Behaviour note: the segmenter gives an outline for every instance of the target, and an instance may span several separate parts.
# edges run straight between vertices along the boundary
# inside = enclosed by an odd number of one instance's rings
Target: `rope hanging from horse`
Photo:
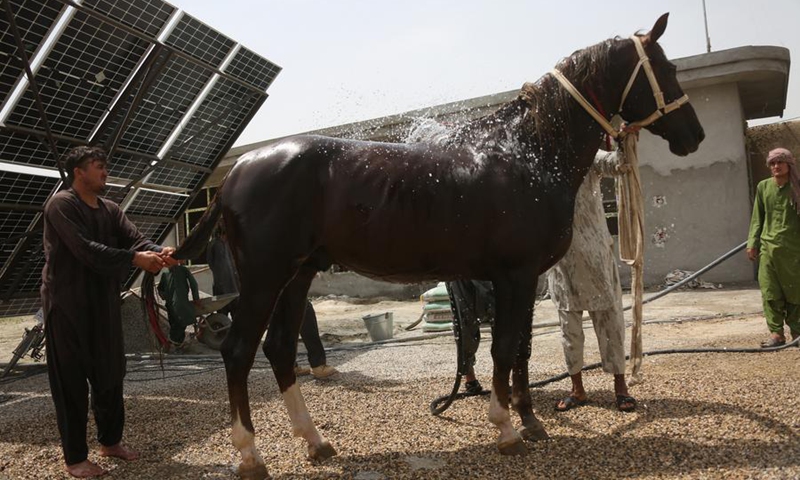
[[[641,367],[643,355],[642,336],[643,258],[644,229],[642,192],[638,166],[638,131],[688,102],[688,95],[684,95],[671,103],[665,104],[664,97],[640,38],[635,35],[631,37],[638,53],[639,59],[623,92],[619,106],[620,112],[640,69],[644,70],[650,84],[656,104],[656,110],[646,118],[624,126],[619,131],[591,104],[559,70],[554,69],[550,72],[570,94],[605,131],[621,145],[624,160],[629,167],[628,172],[617,181],[617,188],[620,260],[631,266],[631,288],[633,300],[630,363],[630,385],[641,382]]]
[[[629,384],[633,385],[642,381],[641,368],[643,357],[642,337],[643,275],[643,261],[644,227],[642,192],[638,164],[638,131],[624,131],[621,136],[623,160],[629,167],[628,171],[617,180],[618,223],[620,259],[631,267],[632,314],[633,320],[629,365],[630,365],[630,375]]]

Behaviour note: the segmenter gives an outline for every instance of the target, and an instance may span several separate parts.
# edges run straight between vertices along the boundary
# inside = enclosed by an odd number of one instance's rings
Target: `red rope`
[[[148,318],[151,328],[157,339],[162,347],[165,347],[170,343],[166,337],[160,327],[158,320],[158,316],[156,311],[154,299],[149,294],[147,299],[146,297],[146,304],[147,308]]]
[[[589,88],[587,92],[590,98],[595,109],[601,114],[603,118],[609,118],[605,112],[601,103],[597,97],[593,89]],[[611,138],[608,134],[604,134],[605,141],[606,151],[611,151]]]

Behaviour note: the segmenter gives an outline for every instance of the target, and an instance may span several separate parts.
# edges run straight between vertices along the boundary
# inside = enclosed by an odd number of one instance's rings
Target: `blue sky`
[[[619,2],[606,3],[595,0],[542,1],[414,0],[399,1],[361,0],[167,0],[173,4],[284,68],[268,91],[270,96],[235,144],[239,145],[519,88],[523,82],[536,80],[569,53],[616,35],[627,36],[640,29],[649,29],[661,13],[670,12],[669,25],[660,42],[671,59],[706,52],[702,0]],[[800,50],[800,0],[706,0],[712,51],[750,45],[767,45],[788,47],[793,57]],[[800,76],[793,58],[785,119],[800,117]],[[758,123],[781,121],[776,117]]]

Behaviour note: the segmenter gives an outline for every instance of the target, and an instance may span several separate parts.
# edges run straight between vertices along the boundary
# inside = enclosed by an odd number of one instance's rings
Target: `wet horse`
[[[601,127],[550,73],[523,88],[519,96],[490,115],[465,125],[440,144],[395,144],[356,141],[304,135],[288,138],[241,156],[203,218],[176,253],[176,258],[191,258],[200,253],[221,214],[240,277],[240,305],[222,348],[231,405],[233,443],[243,457],[238,472],[244,478],[267,478],[268,472],[255,446],[247,382],[260,339],[267,330],[263,350],[272,367],[296,435],[306,438],[311,459],[323,460],[337,453],[312,422],[297,384],[293,368],[308,289],[315,274],[336,263],[373,278],[397,283],[455,279],[491,280],[496,291],[496,318],[491,349],[494,367],[488,419],[499,429],[498,448],[503,455],[527,452],[523,439],[548,438],[533,412],[528,384],[533,295],[538,277],[564,254],[570,243],[574,197],[604,136]],[[692,107],[688,103],[661,117],[684,95],[676,79],[676,70],[657,43],[668,22],[664,14],[649,32],[636,37],[643,49],[640,55],[633,39],[614,38],[574,53],[556,67],[607,120],[618,113],[628,122],[659,117],[645,128],[668,141],[671,152],[683,156],[695,151],[705,135]],[[523,426],[515,430],[509,415],[509,399]],[[653,67],[646,72],[638,67],[647,62]],[[660,87],[664,101],[657,100]]]

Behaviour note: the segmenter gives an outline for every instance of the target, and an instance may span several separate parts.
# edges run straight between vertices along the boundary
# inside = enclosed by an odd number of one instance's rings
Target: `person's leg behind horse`
[[[566,367],[571,380],[572,386],[570,394],[558,402],[554,408],[558,411],[565,411],[583,405],[587,402],[587,396],[582,381],[582,369],[584,365],[584,355],[585,337],[583,329],[583,310],[570,311],[566,310],[558,310],[561,334],[562,346]]]
[[[458,280],[445,283],[449,295],[454,324],[454,328],[459,332],[459,336],[456,340],[461,351],[462,365],[458,365],[459,372],[465,376],[465,390],[468,395],[475,395],[480,393],[484,390],[475,374],[474,367],[476,360],[476,355],[480,342],[480,325],[475,310],[476,299],[475,294],[474,281],[466,280]]]
[[[625,412],[633,411],[637,405],[635,399],[629,395],[625,378],[625,326],[620,298],[612,308],[590,312],[600,352],[602,367],[605,372],[612,374],[614,378],[615,402],[619,410]]]
[[[317,271],[313,266],[306,265],[301,268],[293,279],[284,289],[274,312],[263,347],[264,352],[270,362],[292,423],[294,436],[301,436],[307,441],[309,457],[320,461],[337,454],[330,444],[317,430],[312,420],[297,383],[294,368],[297,350],[297,339],[308,307],[307,292]]]
[[[325,350],[320,337],[316,314],[313,306],[311,302],[306,299],[306,307],[300,329],[300,337],[306,349],[308,359],[311,369],[310,373],[316,378],[320,379],[329,377],[339,372],[333,367],[328,365]]]

